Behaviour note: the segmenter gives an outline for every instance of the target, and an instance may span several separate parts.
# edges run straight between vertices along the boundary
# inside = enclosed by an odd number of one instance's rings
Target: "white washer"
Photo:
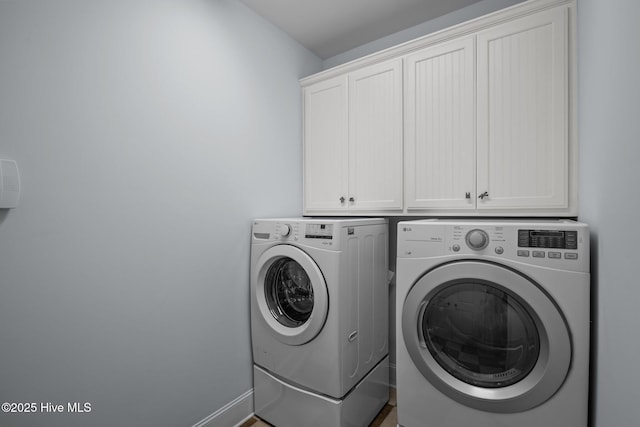
[[[281,219],[258,219],[253,222],[251,257],[251,328],[254,368],[254,409],[258,416],[279,427],[320,426],[367,426],[388,400],[388,221],[383,219],[285,218]]]
[[[456,427],[470,425],[477,427],[587,427],[588,418],[590,302],[589,234],[587,225],[568,220],[500,221],[421,220],[398,223],[396,328],[397,340],[397,395],[398,425],[405,427]]]

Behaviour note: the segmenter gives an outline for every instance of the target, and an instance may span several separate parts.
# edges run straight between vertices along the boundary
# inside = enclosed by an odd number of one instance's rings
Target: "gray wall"
[[[415,26],[350,50],[341,54],[328,58],[323,61],[323,68],[327,69],[399,44],[446,28],[490,13],[524,1],[525,0],[481,0],[466,7]]]
[[[1,0],[0,5],[0,158],[16,159],[22,176],[22,199],[17,210],[0,210],[0,402],[91,402],[92,412],[80,415],[0,415],[1,426],[187,426],[201,420],[252,388],[248,288],[250,225],[255,216],[301,215],[301,103],[298,79],[321,69],[321,61],[236,0],[94,0]]]
[[[638,186],[640,182],[640,108],[638,104],[640,97],[640,28],[637,19],[640,14],[640,3],[635,0],[578,0],[579,56],[579,130],[581,156],[580,169],[580,219],[591,225],[594,243],[593,263],[594,309],[593,397],[592,401],[594,425],[598,427],[624,427],[638,425],[640,418],[639,391],[640,373],[638,369],[640,314],[637,303],[640,299],[640,284],[638,270],[640,263],[639,234],[636,222],[640,209]]]

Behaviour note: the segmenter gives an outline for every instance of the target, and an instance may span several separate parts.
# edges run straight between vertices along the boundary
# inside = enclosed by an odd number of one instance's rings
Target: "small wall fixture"
[[[17,207],[20,196],[20,178],[17,163],[12,160],[0,159],[0,208],[13,208]]]

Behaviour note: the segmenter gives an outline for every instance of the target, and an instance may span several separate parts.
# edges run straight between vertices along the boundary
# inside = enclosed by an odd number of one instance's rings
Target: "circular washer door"
[[[267,324],[273,336],[283,343],[290,345],[301,345],[310,341],[319,333],[325,322],[328,311],[328,294],[326,284],[321,271],[312,258],[303,251],[291,245],[278,245],[267,250],[259,259],[255,269],[257,276],[253,281],[255,288],[256,301],[263,319]]]
[[[540,405],[552,396],[564,382],[570,366],[571,354],[570,332],[563,316],[553,301],[535,282],[521,274],[502,265],[479,261],[458,261],[439,266],[423,275],[411,288],[404,302],[402,314],[402,330],[404,341],[412,361],[427,380],[441,392],[460,403],[484,411],[507,413],[520,412]]]

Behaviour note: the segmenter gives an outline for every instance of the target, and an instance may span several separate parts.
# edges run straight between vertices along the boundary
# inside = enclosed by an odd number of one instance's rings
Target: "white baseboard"
[[[221,427],[238,426],[251,417],[254,413],[253,402],[253,389],[251,389],[227,404],[215,412],[204,419],[193,425],[193,427]]]

